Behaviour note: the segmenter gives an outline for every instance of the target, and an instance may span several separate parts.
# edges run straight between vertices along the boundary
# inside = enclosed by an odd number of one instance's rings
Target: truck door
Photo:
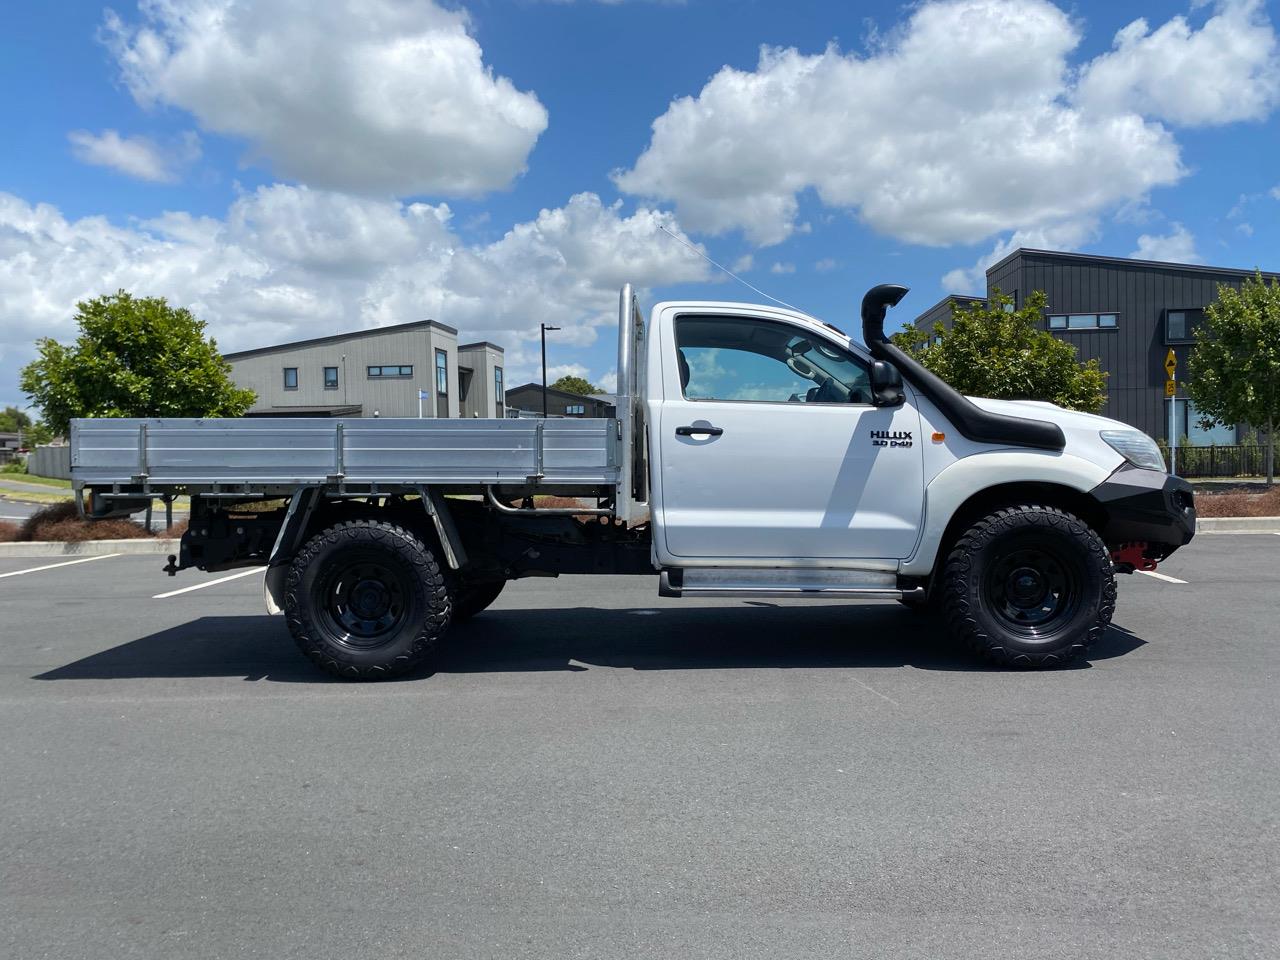
[[[873,407],[867,361],[813,327],[766,315],[681,313],[674,309],[659,322],[663,390],[658,428],[660,497],[655,532],[666,553],[677,558],[720,558],[728,561],[811,558],[898,559],[909,556],[917,539],[923,508],[923,462],[918,414],[910,396],[901,407]]]

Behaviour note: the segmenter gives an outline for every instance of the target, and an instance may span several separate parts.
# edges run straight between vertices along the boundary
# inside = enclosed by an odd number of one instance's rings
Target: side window
[[[692,400],[709,400],[808,403],[871,403],[869,371],[864,362],[831,342],[784,323],[750,318],[701,316],[676,318],[677,358],[684,398]]]

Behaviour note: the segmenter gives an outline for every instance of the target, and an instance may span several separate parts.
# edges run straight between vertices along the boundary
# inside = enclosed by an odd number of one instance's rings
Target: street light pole
[[[542,388],[543,414],[544,420],[548,415],[548,404],[546,362],[546,335],[547,331],[556,331],[561,328],[540,323],[541,337]]]

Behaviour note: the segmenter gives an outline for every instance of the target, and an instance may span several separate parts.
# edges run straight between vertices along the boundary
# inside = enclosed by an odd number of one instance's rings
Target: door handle
[[[695,435],[706,434],[710,436],[719,436],[723,434],[723,428],[711,426],[691,426],[678,426],[675,431],[676,436],[687,437],[691,437]]]

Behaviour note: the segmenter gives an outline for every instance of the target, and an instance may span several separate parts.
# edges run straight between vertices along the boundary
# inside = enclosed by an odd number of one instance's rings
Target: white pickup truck
[[[1033,667],[1060,665],[1085,652],[1109,625],[1116,599],[1115,573],[1152,568],[1195,534],[1191,486],[1167,474],[1155,442],[1125,424],[1044,404],[964,398],[885,339],[885,312],[908,292],[902,286],[878,285],[863,298],[863,346],[828,323],[779,307],[717,302],[662,302],[644,319],[628,284],[620,298],[617,420],[473,420],[80,420],[72,426],[72,470],[77,499],[86,517],[120,516],[161,497],[191,496],[191,523],[167,571],[264,565],[268,609],[281,613],[301,650],[322,668],[341,677],[372,679],[404,674],[427,660],[452,623],[482,612],[510,579],[563,573],[656,575],[661,596],[885,599],[941,614],[958,640],[997,663]],[[547,506],[546,495],[575,498],[580,506]]]

